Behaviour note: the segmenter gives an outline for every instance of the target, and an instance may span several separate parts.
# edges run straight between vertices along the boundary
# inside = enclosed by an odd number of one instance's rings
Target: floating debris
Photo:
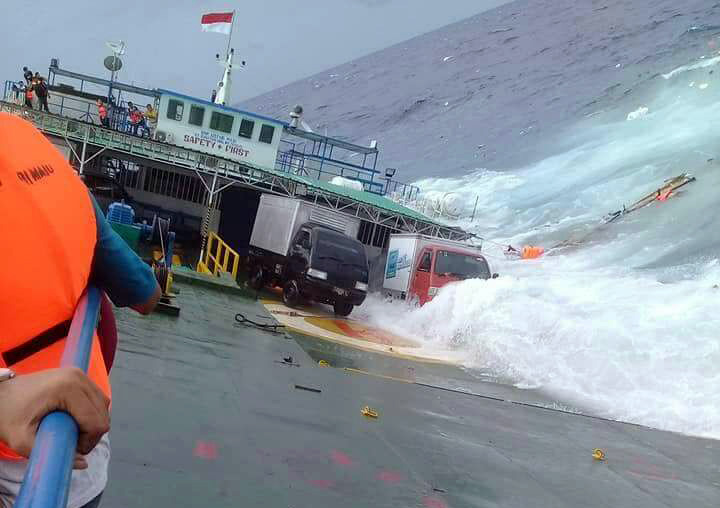
[[[295,389],[297,389],[307,391],[315,393],[321,393],[321,390],[316,388],[309,387],[301,385],[296,384],[294,385]]]
[[[361,413],[366,417],[375,419],[379,417],[379,415],[377,411],[373,409],[368,406],[366,406],[362,408]]]

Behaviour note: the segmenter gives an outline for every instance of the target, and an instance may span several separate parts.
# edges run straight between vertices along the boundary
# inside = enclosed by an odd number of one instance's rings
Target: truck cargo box
[[[286,257],[291,242],[299,227],[306,222],[310,222],[327,226],[342,232],[352,238],[356,238],[360,223],[359,219],[326,209],[298,199],[291,198],[262,193],[249,245]]]

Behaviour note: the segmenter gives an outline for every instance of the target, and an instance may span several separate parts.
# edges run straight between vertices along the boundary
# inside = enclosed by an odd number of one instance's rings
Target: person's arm
[[[33,447],[39,424],[43,417],[54,411],[66,411],[77,421],[79,432],[77,451],[84,456],[90,452],[110,427],[109,400],[103,393],[81,370],[74,368],[60,368],[47,370],[31,374],[17,376],[11,380],[0,382],[0,440],[21,455],[28,457]],[[82,457],[75,457],[75,469],[85,469],[88,465]]]
[[[92,274],[92,280],[100,289],[104,290],[115,305],[121,307],[129,307],[143,314],[149,314],[156,307],[161,295],[161,290],[153,272],[112,228],[94,199],[93,199],[98,227],[97,238]]]

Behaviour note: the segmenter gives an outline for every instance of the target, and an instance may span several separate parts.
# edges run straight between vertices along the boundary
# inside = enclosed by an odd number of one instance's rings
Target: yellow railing
[[[217,276],[222,272],[229,272],[235,280],[237,277],[237,272],[240,258],[239,254],[235,251],[227,244],[215,233],[211,232],[208,237],[204,258],[199,261],[197,265],[197,272]]]

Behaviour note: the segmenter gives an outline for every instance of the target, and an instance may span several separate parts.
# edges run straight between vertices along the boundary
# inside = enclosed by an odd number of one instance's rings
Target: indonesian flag
[[[233,17],[234,12],[228,12],[226,13],[212,13],[204,14],[201,19],[202,32],[214,32],[226,34],[230,34]]]

